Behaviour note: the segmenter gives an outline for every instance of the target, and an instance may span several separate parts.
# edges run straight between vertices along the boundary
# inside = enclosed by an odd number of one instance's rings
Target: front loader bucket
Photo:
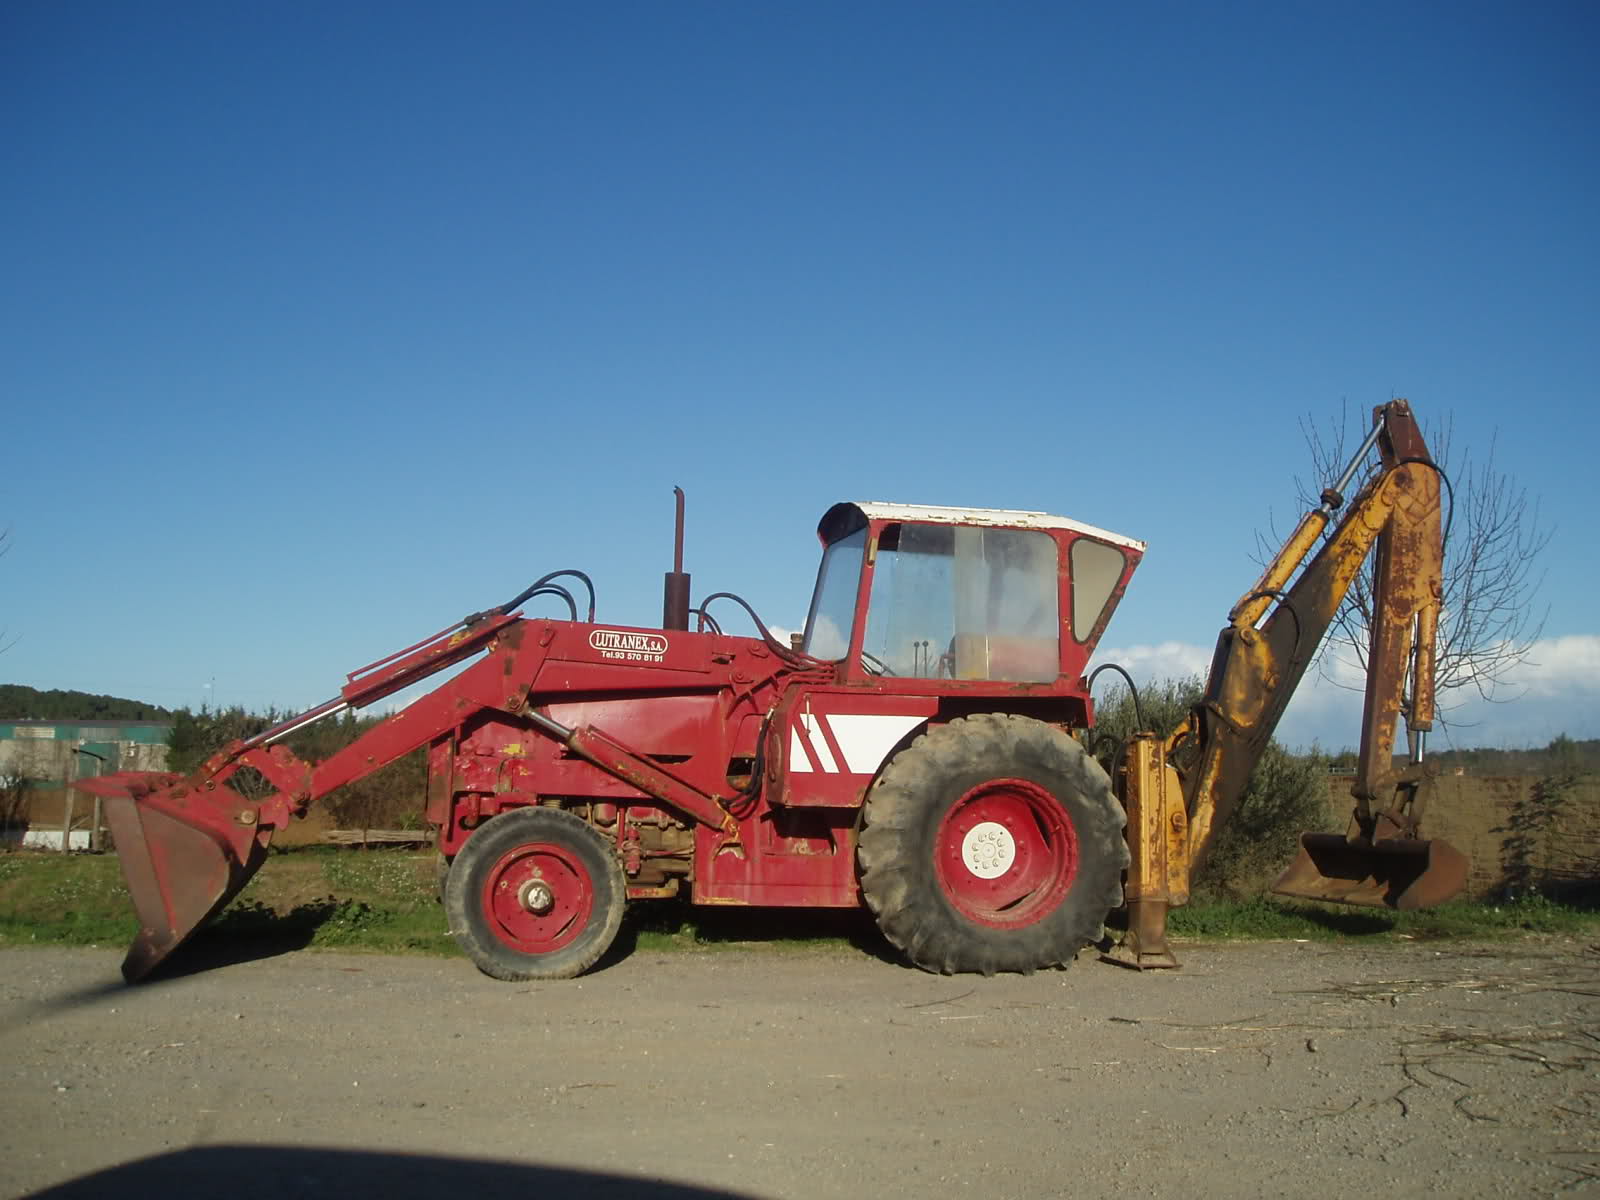
[[[241,890],[263,863],[272,830],[255,826],[255,809],[224,785],[201,790],[172,776],[127,772],[79,781],[76,787],[100,796],[140,927],[121,967],[127,983],[142,979]]]
[[[1339,834],[1302,834],[1300,855],[1270,888],[1275,894],[1352,905],[1409,910],[1431,907],[1455,897],[1466,885],[1469,859],[1443,840],[1379,839],[1369,844],[1354,842]]]

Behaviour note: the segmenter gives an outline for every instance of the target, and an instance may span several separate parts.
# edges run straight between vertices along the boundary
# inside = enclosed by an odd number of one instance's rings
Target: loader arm
[[[697,823],[721,830],[732,822],[720,796],[708,793],[590,724],[570,728],[526,706],[527,696],[550,639],[529,633],[550,625],[523,621],[506,606],[473,617],[349,675],[338,697],[216,753],[188,777],[166,772],[124,772],[82,780],[74,786],[101,796],[140,926],[122,968],[129,983],[143,978],[204,923],[228,904],[263,864],[273,834],[337,788],[380,769],[456,727],[467,714],[493,709],[523,712],[529,724],[606,773],[654,797]],[[318,764],[309,763],[276,741],[347,708],[363,707],[479,654],[485,655],[427,695],[391,715]],[[246,768],[256,771],[275,789],[263,798],[252,800],[229,785]]]
[[[1418,735],[1431,728],[1434,714],[1435,633],[1442,588],[1442,539],[1439,474],[1406,401],[1395,401],[1375,409],[1373,430],[1339,480],[1301,520],[1252,588],[1235,605],[1218,639],[1203,698],[1168,739],[1136,734],[1120,774],[1130,818],[1129,939],[1138,966],[1176,966],[1164,935],[1167,908],[1187,901],[1190,876],[1204,863],[1217,831],[1227,823],[1279,721],[1364,563],[1376,547],[1370,641],[1353,833],[1338,842],[1369,851],[1383,838],[1418,847],[1422,768],[1396,773],[1391,768],[1397,717],[1405,713],[1409,730]],[[1342,494],[1376,444],[1381,466],[1346,507]],[[1443,871],[1444,883],[1410,897],[1438,903],[1434,891],[1459,889],[1466,875],[1464,861]],[[1368,904],[1395,901],[1303,889],[1292,893]]]

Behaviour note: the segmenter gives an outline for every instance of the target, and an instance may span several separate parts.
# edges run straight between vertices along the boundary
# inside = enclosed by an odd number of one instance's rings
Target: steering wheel
[[[859,658],[861,665],[866,672],[875,676],[887,675],[892,676],[896,674],[889,666],[880,659],[865,651],[861,651]]]

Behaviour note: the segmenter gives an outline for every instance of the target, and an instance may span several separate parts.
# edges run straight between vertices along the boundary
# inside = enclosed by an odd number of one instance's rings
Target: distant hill
[[[1460,768],[1470,775],[1485,776],[1546,775],[1567,773],[1600,774],[1600,739],[1576,740],[1561,734],[1545,747],[1522,749],[1496,748],[1429,750],[1428,758],[1442,769]],[[1354,769],[1357,757],[1353,751],[1345,751],[1330,758],[1330,764]]]
[[[1430,755],[1438,764],[1462,768],[1475,775],[1545,774],[1553,771],[1574,770],[1585,774],[1600,772],[1600,739],[1577,740],[1561,735],[1545,747],[1521,750],[1484,748],[1441,751]]]
[[[43,691],[22,685],[0,684],[0,720],[112,721],[121,720],[160,720],[172,718],[173,713],[167,709],[140,701],[68,690]]]

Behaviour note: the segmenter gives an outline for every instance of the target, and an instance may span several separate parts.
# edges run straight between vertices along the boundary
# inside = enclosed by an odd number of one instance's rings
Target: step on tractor
[[[444,863],[443,908],[459,947],[489,976],[510,980],[571,978],[594,965],[614,942],[627,902],[681,896],[703,905],[870,909],[887,941],[929,972],[1025,972],[1065,964],[1103,937],[1108,914],[1126,905],[1122,960],[1138,967],[1176,967],[1165,933],[1168,910],[1188,900],[1189,879],[1232,810],[1291,695],[1370,553],[1374,604],[1361,749],[1349,832],[1309,835],[1276,890],[1316,899],[1411,909],[1447,899],[1465,885],[1466,858],[1419,828],[1432,776],[1421,749],[1432,720],[1435,629],[1441,594],[1441,475],[1404,400],[1376,408],[1370,437],[1227,616],[1202,699],[1173,734],[1134,733],[1107,771],[1084,747],[1094,719],[1088,663],[1145,550],[1138,540],[1046,513],[869,503],[836,503],[820,520],[821,561],[803,635],[780,641],[738,596],[718,592],[693,607],[683,561],[683,492],[677,491],[677,536],[660,629],[597,622],[588,576],[558,570],[513,598],[349,675],[336,698],[217,753],[190,775],[122,772],[76,785],[101,796],[140,926],[122,970],[130,983],[145,976],[240,890],[265,861],[273,835],[335,789],[421,748],[426,756],[426,816]],[[457,666],[449,678],[319,763],[300,760],[282,739],[332,713],[369,706]],[[755,635],[723,633],[711,605],[745,608]],[[521,607],[540,596],[565,605],[561,618],[524,617]],[[1396,719],[1408,723],[1409,765],[1395,767]]]

